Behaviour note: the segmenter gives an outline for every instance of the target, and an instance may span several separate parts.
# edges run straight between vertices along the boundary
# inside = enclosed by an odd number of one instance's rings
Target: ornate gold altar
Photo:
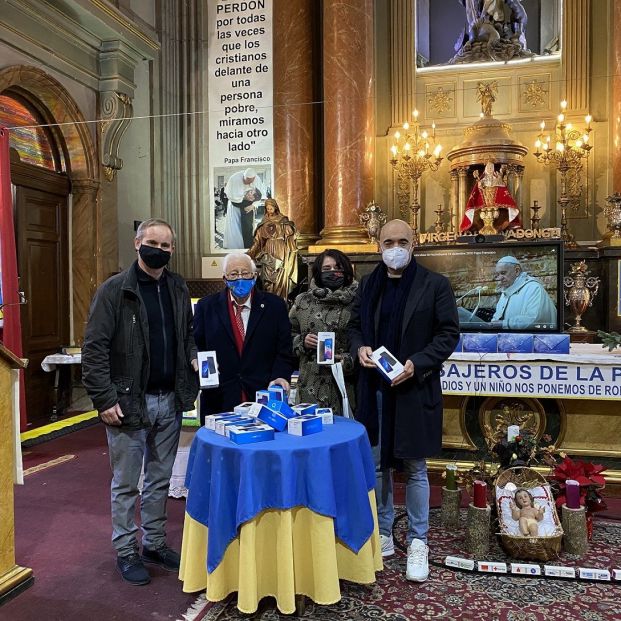
[[[522,180],[524,172],[524,158],[529,150],[511,135],[512,129],[509,124],[496,119],[491,115],[497,87],[495,82],[480,82],[478,96],[482,110],[480,120],[465,129],[463,141],[449,151],[447,158],[450,162],[451,194],[451,212],[458,214],[457,222],[462,222],[466,209],[468,198],[475,183],[480,184],[478,175],[486,165],[495,164],[496,175],[503,175],[502,185],[506,185],[509,195],[513,197],[516,206],[522,213]],[[494,218],[494,205],[489,205],[485,199],[485,213],[481,213],[485,226],[485,235],[496,231],[490,226]],[[490,198],[483,192],[484,199]],[[488,186],[488,193],[494,191]]]

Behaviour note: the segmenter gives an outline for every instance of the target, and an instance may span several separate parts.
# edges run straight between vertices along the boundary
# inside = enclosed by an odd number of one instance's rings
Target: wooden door
[[[66,177],[20,164],[18,172],[12,168],[12,180],[16,188],[16,203],[15,224],[20,290],[24,292],[26,300],[21,312],[23,355],[30,361],[25,373],[26,402],[28,422],[36,424],[49,420],[52,408],[54,373],[43,372],[40,362],[49,354],[59,352],[62,347],[69,345],[69,308],[67,207],[68,201],[68,182]]]

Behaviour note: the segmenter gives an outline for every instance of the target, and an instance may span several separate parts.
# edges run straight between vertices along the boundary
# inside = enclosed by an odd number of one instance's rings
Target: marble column
[[[368,243],[367,232],[359,225],[359,214],[373,197],[374,161],[374,88],[373,23],[374,8],[372,0],[358,0],[354,3],[341,0],[323,0],[323,87],[324,109],[324,224],[320,246]]]
[[[315,190],[315,131],[314,122],[316,101],[313,85],[314,65],[313,42],[318,4],[313,0],[274,0],[274,32],[279,34],[274,38],[274,138],[275,161],[274,165],[275,191],[274,196],[282,212],[295,222],[298,232],[298,246],[304,248],[318,239],[317,196]]]
[[[612,65],[613,85],[613,100],[611,117],[613,125],[613,138],[612,142],[613,158],[613,192],[621,192],[621,0],[614,0],[613,29],[613,61]]]

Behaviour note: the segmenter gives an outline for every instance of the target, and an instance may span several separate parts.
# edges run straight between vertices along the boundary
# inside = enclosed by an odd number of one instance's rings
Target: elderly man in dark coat
[[[442,364],[454,350],[459,337],[459,323],[454,295],[446,278],[417,264],[412,255],[412,230],[406,222],[393,219],[383,227],[380,236],[382,261],[371,274],[361,280],[349,325],[350,349],[362,367],[358,378],[356,418],[365,425],[374,451],[377,472],[376,495],[382,554],[387,557],[394,553],[392,530],[394,517],[391,468],[402,463],[407,476],[406,501],[408,516],[408,555],[406,579],[423,582],[428,576],[428,552],[427,541],[429,506],[429,487],[425,459],[441,451],[443,409],[440,376]],[[385,346],[404,366],[404,371],[390,383],[380,376],[370,355],[379,346]]]

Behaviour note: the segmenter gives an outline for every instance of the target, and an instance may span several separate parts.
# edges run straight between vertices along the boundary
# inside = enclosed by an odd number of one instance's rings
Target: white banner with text
[[[251,244],[253,231],[263,215],[262,200],[272,195],[274,146],[273,133],[273,61],[272,16],[273,0],[209,0],[208,8],[209,177],[211,209],[211,250],[214,252],[248,248]]]
[[[441,375],[442,392],[446,395],[464,395],[534,397],[538,398],[617,399],[621,396],[621,363],[617,365],[575,364],[564,364],[556,362],[475,362],[450,360],[444,363]]]

